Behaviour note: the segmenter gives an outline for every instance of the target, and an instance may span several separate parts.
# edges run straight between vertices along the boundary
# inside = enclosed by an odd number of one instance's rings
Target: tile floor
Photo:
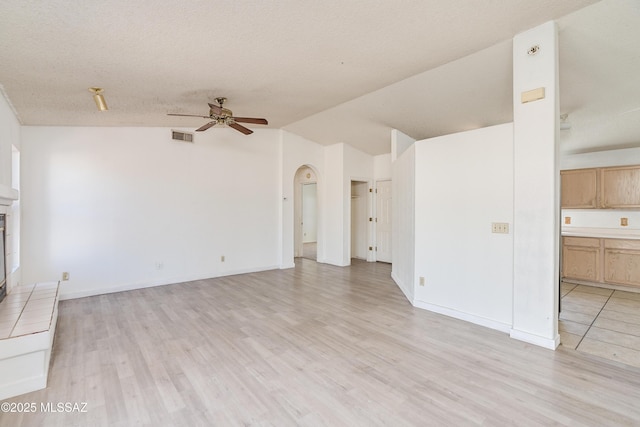
[[[561,338],[561,345],[565,347],[623,363],[629,365],[640,367],[640,293],[635,293],[567,283],[561,283],[561,312],[559,318],[559,331]]]
[[[58,283],[42,283],[31,285],[18,287],[12,290],[0,304],[0,339],[5,339],[44,331],[49,329],[55,302],[57,297]]]

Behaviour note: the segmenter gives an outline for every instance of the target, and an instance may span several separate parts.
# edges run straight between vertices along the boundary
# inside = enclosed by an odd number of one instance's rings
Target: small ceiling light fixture
[[[527,54],[530,56],[537,54],[540,49],[539,45],[534,45],[527,50]]]
[[[568,117],[568,113],[566,113],[560,115],[560,130],[571,130],[572,125],[571,124],[571,123],[567,121]]]
[[[106,102],[103,95],[102,96],[103,89],[101,88],[96,87],[92,87],[88,90],[94,94],[93,97],[97,107],[100,111],[107,111],[108,109]]]

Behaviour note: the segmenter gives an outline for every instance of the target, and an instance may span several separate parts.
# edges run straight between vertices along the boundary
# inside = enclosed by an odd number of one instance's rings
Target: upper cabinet
[[[622,167],[595,168],[561,171],[561,208],[575,209],[614,208],[640,208],[640,166],[625,166]]]
[[[640,166],[628,166],[626,167],[605,168],[601,169],[601,208],[640,208]]]
[[[561,171],[561,204],[563,208],[585,209],[598,207],[598,169],[593,168],[591,169],[585,169]]]

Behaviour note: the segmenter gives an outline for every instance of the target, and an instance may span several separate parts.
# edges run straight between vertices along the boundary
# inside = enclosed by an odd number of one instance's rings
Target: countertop
[[[576,237],[612,238],[615,239],[633,239],[640,240],[640,229],[607,228],[576,227],[563,226],[561,232],[561,236]]]

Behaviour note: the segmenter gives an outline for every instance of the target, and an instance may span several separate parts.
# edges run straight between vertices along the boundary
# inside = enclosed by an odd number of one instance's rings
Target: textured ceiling
[[[283,1],[151,0],[131,1],[3,0],[0,4],[0,82],[24,125],[123,126],[169,126],[189,129],[202,125],[205,119],[169,117],[165,113],[208,114],[206,103],[221,95],[230,98],[226,106],[240,116],[268,117],[271,127],[288,129],[325,145],[343,141],[374,155],[389,151],[389,129],[397,128],[417,139],[511,121],[511,37],[548,20],[560,18],[562,66],[580,74],[576,80],[561,74],[561,83],[579,94],[562,94],[572,121],[572,134],[579,133],[577,124],[590,114],[592,96],[584,91],[603,76],[618,83],[625,74],[627,91],[637,94],[637,72],[611,76],[609,68],[620,63],[615,54],[636,56],[622,60],[625,69],[638,65],[638,0],[606,0],[589,7],[595,0],[363,0]],[[98,113],[87,87],[103,86],[110,111]],[[624,44],[617,40],[618,31],[624,31]],[[620,108],[620,99],[610,101]],[[631,100],[623,108],[633,109]],[[574,152],[584,148],[569,146]]]

